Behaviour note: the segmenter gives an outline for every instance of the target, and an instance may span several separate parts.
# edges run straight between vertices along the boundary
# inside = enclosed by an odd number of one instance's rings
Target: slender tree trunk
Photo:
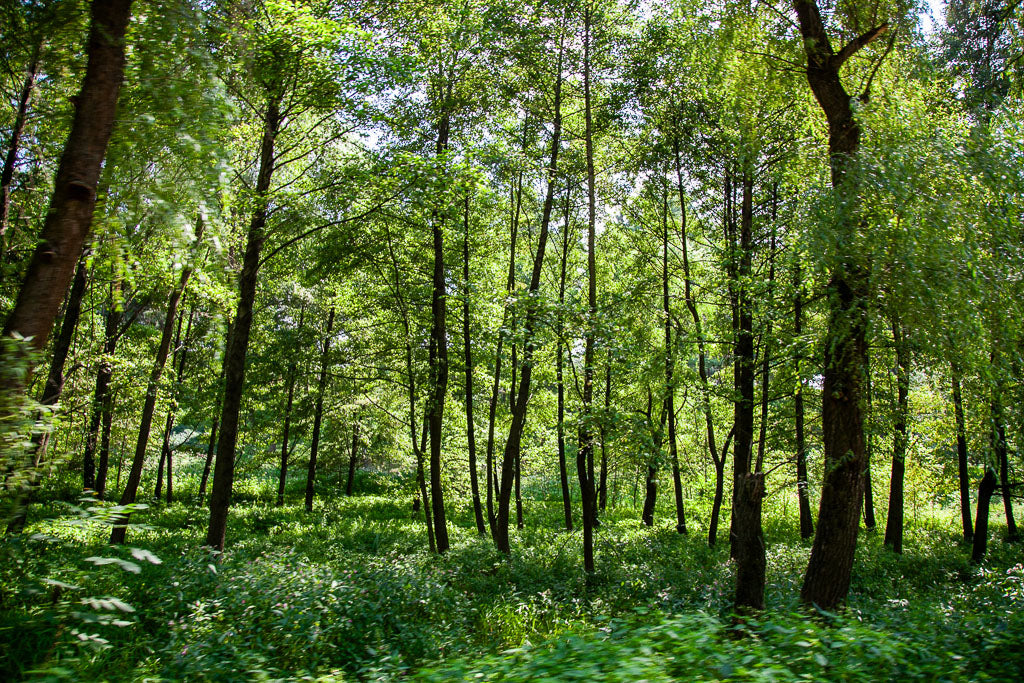
[[[176,400],[180,392],[187,353],[181,335],[184,316],[178,316],[176,333],[173,348],[172,368],[176,368],[175,379],[171,397],[172,402],[166,417],[161,450],[161,458],[158,470],[158,477],[154,496],[158,501],[161,496],[162,475],[165,462],[167,466],[167,505],[173,501],[173,473],[172,469],[173,449],[170,442],[175,419]],[[185,336],[186,342],[191,333],[191,328],[194,317],[195,307],[190,310]]]
[[[831,611],[846,599],[849,589],[863,494],[865,459],[862,407],[864,376],[867,365],[867,301],[870,289],[868,268],[853,254],[840,252],[837,262],[830,264],[831,275],[828,287],[829,320],[824,342],[825,351],[822,396],[822,423],[825,469],[817,529],[800,596],[803,603]],[[855,182],[845,171],[859,150],[860,126],[853,112],[852,99],[840,80],[840,68],[848,58],[887,30],[887,23],[876,27],[845,45],[838,53],[833,49],[815,0],[793,0],[807,59],[806,75],[811,89],[828,120],[830,165],[832,184],[854,212],[857,194]],[[835,244],[855,244],[853,237],[860,225],[853,212],[837,221]]]
[[[664,321],[665,359],[665,410],[667,414],[669,450],[672,468],[677,518],[676,532],[683,534],[687,534],[680,469],[676,438],[675,408],[674,355],[671,332],[672,321],[669,292],[669,247],[668,224],[668,189],[666,185],[663,192],[662,233],[663,248],[662,271],[662,298]]]
[[[554,96],[554,115],[550,162],[547,171],[547,188],[542,214],[540,229],[529,288],[524,325],[524,357],[515,406],[502,460],[500,479],[497,494],[498,509],[492,535],[497,549],[506,555],[511,552],[508,529],[510,502],[515,471],[515,460],[520,448],[532,375],[533,334],[538,312],[534,300],[539,290],[543,261],[553,206],[558,157],[561,143],[561,131],[562,63],[564,48],[564,36],[560,36]]]
[[[138,490],[141,480],[144,462],[153,419],[160,382],[171,346],[171,341],[178,307],[194,267],[189,263],[182,271],[177,284],[169,296],[158,351],[151,370],[144,401],[135,452],[126,482],[119,504],[123,506],[135,503]],[[118,520],[111,533],[110,543],[115,545],[124,543],[127,527],[128,515]],[[201,218],[197,223],[195,245],[201,244],[204,223]]]
[[[1019,540],[1019,535],[1013,511],[1011,490],[1009,485],[1007,443],[1002,401],[1002,390],[999,386],[991,403],[992,427],[992,444],[999,470],[999,485],[1002,495],[1007,526],[1007,541],[1012,542]]]
[[[213,413],[213,418],[200,486],[197,497],[197,503],[201,505],[205,496],[217,443],[218,430],[224,391],[223,383],[226,365],[227,352],[230,347],[230,341],[232,324],[229,320],[225,335],[225,347],[224,354],[225,360],[222,364],[220,375],[218,379],[217,400]]]
[[[358,457],[359,431],[359,422],[357,417],[353,425],[353,430],[350,455],[348,469],[348,475],[346,487],[346,496],[352,497],[353,493],[353,487],[356,468]]]
[[[803,343],[801,338],[803,333],[803,285],[800,265],[798,260],[794,269],[794,336],[797,350],[794,359],[796,366],[796,388],[794,394],[794,408],[798,501],[801,538],[805,540],[812,537],[814,532],[810,506],[805,431],[805,414],[802,388],[803,384]]]
[[[283,506],[285,490],[287,481],[287,473],[289,454],[289,443],[292,413],[297,366],[294,360],[289,365],[286,377],[287,394],[282,435],[282,448],[280,458],[279,478],[276,503],[278,507]],[[300,339],[299,343],[301,344],[301,336],[304,324],[305,302],[300,308],[300,317],[297,329],[297,335]]]
[[[893,456],[889,502],[884,541],[885,545],[898,554],[902,553],[904,518],[904,490],[905,462],[907,446],[907,422],[909,410],[909,351],[906,345],[906,333],[899,321],[894,321],[892,326],[897,363],[897,407],[894,424]]]
[[[609,352],[607,363],[605,370],[605,395],[604,399],[605,418],[602,422],[600,427],[601,449],[601,460],[599,480],[598,503],[599,511],[605,512],[607,501],[607,486],[608,468],[607,445],[607,429],[606,424],[609,414],[610,409],[611,387],[611,355]]]
[[[7,249],[7,233],[10,202],[14,172],[21,145],[21,140],[28,117],[28,107],[35,88],[39,64],[39,55],[42,46],[41,44],[34,47],[20,94],[7,152],[0,175],[0,261],[5,260]]]
[[[2,333],[5,338],[16,334],[32,338],[31,344],[36,349],[44,348],[90,230],[100,171],[115,121],[117,102],[123,76],[125,57],[124,35],[130,18],[131,0],[109,0],[92,4],[90,27],[87,47],[88,61],[71,128],[56,173],[54,190],[38,244],[32,256],[14,307],[9,314]]]
[[[680,241],[684,273],[684,300],[691,317],[698,349],[698,373],[700,382],[701,406],[705,421],[708,449],[713,461],[716,476],[715,491],[708,529],[708,543],[711,548],[715,546],[723,496],[725,459],[728,451],[728,437],[721,453],[717,450],[707,370],[705,344],[700,313],[694,298],[688,252],[686,199],[682,174],[682,168],[678,137],[673,137],[673,144],[677,189],[680,208]]]
[[[991,500],[997,486],[997,477],[992,467],[986,467],[985,474],[979,485],[979,489],[977,505],[977,514],[973,542],[971,563],[980,564],[985,556],[987,548],[989,515]]]
[[[120,282],[116,280],[111,285],[108,307],[105,316],[103,355],[98,367],[93,406],[93,415],[86,443],[85,460],[91,460],[93,455],[88,451],[96,449],[97,430],[99,434],[99,462],[94,484],[97,496],[101,500],[105,498],[107,476],[109,464],[110,436],[112,424],[113,399],[110,387],[113,374],[113,358],[119,336],[119,330],[122,314],[118,308],[115,293],[120,291]],[[89,466],[85,467],[87,478]]]
[[[564,373],[564,310],[567,262],[570,240],[570,194],[568,186],[566,191],[562,238],[562,250],[559,274],[559,297],[556,318],[556,373],[557,395],[557,429],[559,472],[565,527],[567,531],[573,531],[572,504],[569,483],[565,447],[564,424],[565,420]]]
[[[473,501],[473,508],[478,534],[482,536],[487,534],[484,520],[478,477],[475,429],[475,423],[473,413],[473,361],[471,339],[470,296],[471,291],[469,263],[470,259],[469,239],[470,227],[470,201],[467,193],[464,206],[463,278],[464,284],[463,319],[464,363],[465,377],[465,403],[467,430],[467,444],[469,460],[471,490]]]
[[[317,461],[322,423],[324,397],[326,392],[329,354],[335,316],[335,309],[332,305],[328,319],[321,358],[321,365],[317,388],[317,396],[314,409],[314,422],[311,443],[305,491],[305,512],[313,512],[314,489]]]
[[[952,394],[956,426],[956,431],[960,501],[963,535],[965,542],[973,541],[974,532],[971,515],[970,486],[968,467],[968,454],[965,419],[961,391],[961,374],[958,366],[955,362],[951,362]]]
[[[584,569],[588,575],[595,571],[593,540],[594,513],[593,402],[593,382],[595,358],[595,339],[597,319],[595,230],[596,226],[596,197],[591,94],[591,70],[590,57],[592,8],[588,0],[584,9],[583,68],[586,170],[587,174],[587,197],[588,211],[587,234],[588,309],[584,332],[585,341],[584,358],[584,382],[582,402],[582,413],[579,430],[579,449],[577,453],[577,473],[580,482],[584,539],[583,543]]]
[[[864,519],[866,531],[872,532],[877,528],[873,498],[873,489],[871,473],[871,463],[873,451],[874,437],[872,431],[868,430],[865,439],[864,499]],[[872,415],[873,395],[871,381],[870,364],[865,367],[865,400],[866,406],[865,421]]]
[[[261,251],[266,238],[266,229],[270,186],[275,167],[275,141],[281,124],[280,97],[276,96],[268,100],[262,133],[259,168],[254,195],[255,207],[248,229],[242,267],[238,280],[239,297],[228,340],[224,363],[224,390],[219,423],[220,432],[217,443],[213,483],[210,498],[210,518],[205,544],[217,550],[223,551],[226,535],[227,518],[231,500],[240,410],[245,380],[246,360],[254,310]]]

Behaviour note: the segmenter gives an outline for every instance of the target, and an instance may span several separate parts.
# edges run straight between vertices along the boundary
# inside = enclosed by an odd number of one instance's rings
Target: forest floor
[[[981,567],[971,567],[951,511],[910,520],[902,557],[883,549],[881,531],[861,533],[848,608],[839,614],[809,614],[799,608],[798,593],[810,546],[800,541],[794,519],[767,505],[765,528],[768,551],[767,611],[740,624],[730,613],[732,576],[727,543],[708,549],[699,504],[693,501],[691,534],[677,535],[666,508],[653,528],[642,527],[629,504],[607,510],[597,537],[597,573],[588,581],[581,567],[581,534],[562,531],[560,501],[526,500],[526,528],[514,533],[512,557],[504,559],[489,540],[477,536],[467,501],[450,501],[452,550],[440,557],[427,552],[422,516],[412,513],[410,486],[365,474],[355,497],[338,496],[326,480],[314,514],[304,513],[297,489],[285,507],[274,507],[271,479],[238,482],[223,557],[202,549],[208,511],[191,503],[192,490],[182,486],[183,502],[154,506],[135,515],[126,548],[111,548],[97,506],[70,507],[55,500],[35,505],[27,533],[4,539],[0,548],[0,680],[391,680],[405,678],[438,681],[950,680],[1024,680],[1024,546],[1003,543],[1004,526],[993,527],[989,557]],[[728,539],[727,518],[719,539]]]

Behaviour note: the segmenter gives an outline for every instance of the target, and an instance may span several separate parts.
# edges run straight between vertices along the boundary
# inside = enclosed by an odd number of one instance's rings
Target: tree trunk
[[[255,207],[248,229],[242,267],[238,280],[239,297],[228,340],[224,363],[224,391],[219,420],[220,432],[217,443],[213,483],[210,498],[210,519],[205,544],[222,552],[225,543],[227,519],[233,485],[236,448],[239,424],[239,415],[245,380],[247,350],[253,318],[261,250],[265,241],[270,186],[275,167],[274,146],[281,122],[279,96],[268,101],[262,133],[259,168],[254,195]]]
[[[753,325],[753,303],[750,291],[753,249],[753,181],[748,171],[742,175],[742,192],[738,252],[735,259],[737,329],[734,345],[734,391],[737,397],[734,403],[734,489],[732,515],[731,554],[736,559],[737,571],[734,604],[738,612],[764,609],[764,594],[766,561],[762,527],[761,510],[764,493],[764,475],[760,468],[762,462],[753,463],[755,368]]]
[[[672,320],[669,293],[669,248],[668,225],[668,190],[666,185],[663,192],[662,233],[663,248],[662,271],[662,298],[664,321],[665,365],[665,388],[664,409],[667,414],[669,451],[672,466],[677,522],[676,528],[677,533],[687,534],[679,460],[677,448],[675,414],[674,353],[671,332]]]
[[[970,489],[968,466],[968,454],[965,419],[961,391],[961,377],[959,367],[955,362],[951,362],[952,394],[956,426],[956,431],[960,501],[963,535],[965,542],[969,542],[973,540],[974,533],[971,516]]]
[[[1007,526],[1007,541],[1012,542],[1019,540],[1019,536],[1012,507],[1012,499],[1008,473],[1008,453],[1005,426],[1001,396],[1001,387],[996,389],[996,394],[991,404],[992,424],[992,444],[999,470],[999,482],[1002,495]]]
[[[28,117],[28,108],[35,86],[39,63],[41,44],[34,47],[20,94],[7,152],[0,175],[0,263],[6,258],[7,232],[10,201],[14,172],[20,150],[21,140]]]
[[[504,554],[511,553],[508,530],[510,502],[515,471],[515,460],[520,449],[532,374],[533,333],[538,311],[534,300],[539,290],[543,261],[553,206],[558,157],[561,143],[561,113],[562,63],[564,48],[564,36],[560,36],[554,97],[554,114],[550,161],[547,171],[547,188],[542,214],[540,229],[529,288],[524,325],[524,357],[515,406],[502,460],[498,490],[497,513],[492,535],[497,549]]]
[[[986,467],[985,474],[979,485],[979,489],[977,505],[977,514],[973,542],[971,562],[975,564],[981,563],[986,553],[988,536],[988,522],[991,499],[997,485],[997,477],[992,467]]]
[[[64,382],[64,370],[80,315],[82,301],[87,281],[84,254],[79,262],[74,282],[68,296],[65,312],[58,337],[54,345],[52,360],[40,403],[46,406],[52,406],[57,404],[62,393]],[[15,495],[14,512],[6,528],[7,533],[20,533],[25,525],[34,490],[37,484],[40,473],[38,467],[44,462],[50,434],[43,432],[33,437],[32,442],[34,469]]]
[[[353,430],[350,455],[348,467],[348,474],[346,486],[346,496],[352,497],[353,493],[353,487],[356,468],[358,455],[359,433],[359,422],[357,418],[353,425]]]
[[[465,198],[464,213],[463,274],[464,286],[463,317],[464,366],[465,374],[465,403],[467,430],[467,443],[470,472],[470,480],[474,514],[478,534],[482,536],[487,533],[484,520],[478,477],[475,431],[475,423],[473,413],[473,363],[471,339],[470,294],[471,290],[469,265],[470,257],[469,241],[470,225],[470,206],[468,193]]]
[[[674,136],[673,143],[677,188],[680,210],[680,237],[684,274],[684,299],[694,325],[694,334],[698,348],[698,372],[700,384],[702,410],[705,420],[708,449],[713,461],[716,474],[715,492],[708,530],[708,543],[711,548],[716,544],[721,505],[723,497],[725,460],[728,450],[728,438],[721,452],[717,451],[713,416],[711,407],[704,338],[702,329],[701,318],[693,293],[692,282],[688,253],[686,200],[681,168],[681,161],[678,138]]]
[[[556,314],[556,374],[557,396],[557,423],[556,427],[558,446],[559,474],[566,531],[573,531],[572,505],[566,460],[564,427],[565,417],[564,354],[564,313],[567,259],[570,241],[570,194],[568,186],[566,190],[562,237],[562,250],[559,274],[559,296]]]
[[[190,263],[182,271],[177,284],[169,296],[157,354],[154,360],[146,391],[135,452],[126,482],[119,504],[123,506],[135,503],[137,493],[141,480],[144,462],[154,414],[160,381],[170,349],[173,329],[178,306],[194,268]],[[111,545],[124,543],[127,528],[128,516],[124,515],[112,529],[110,540]],[[197,223],[195,245],[201,244],[204,223],[201,218]]]
[[[230,347],[231,323],[229,320],[226,331],[224,343],[225,347],[224,354],[225,360],[222,364],[220,375],[218,379],[217,400],[213,413],[213,418],[200,486],[197,496],[197,504],[201,504],[205,496],[217,443],[218,430],[224,390],[223,382],[226,364],[227,351]]]
[[[822,422],[825,469],[817,530],[801,592],[802,603],[830,611],[845,601],[849,588],[863,494],[865,459],[862,408],[864,375],[867,364],[867,301],[869,294],[869,271],[853,254],[841,253],[837,262],[830,264],[831,276],[828,286],[829,320],[825,341]],[[848,58],[887,30],[886,23],[851,41],[836,54],[828,36],[815,0],[793,0],[807,59],[807,81],[828,121],[831,177],[833,187],[854,206],[858,194],[854,179],[847,177],[846,169],[859,150],[860,127],[838,72]],[[836,244],[852,244],[860,222],[851,216],[837,221]]]
[[[873,433],[869,430],[866,435],[865,444],[864,491],[864,520],[866,530],[872,532],[877,528],[873,498],[873,489],[871,473],[871,463],[873,451],[874,439]],[[872,412],[873,400],[870,369],[869,363],[865,370],[865,401],[867,408],[865,415],[865,419],[869,418]]]
[[[90,478],[88,462],[92,460],[92,453],[96,448],[97,432],[99,432],[99,461],[94,486],[98,499],[103,500],[105,496],[109,459],[110,434],[112,425],[112,394],[110,387],[113,374],[113,358],[119,336],[119,331],[122,315],[114,294],[120,291],[120,282],[115,280],[111,285],[105,320],[103,355],[98,368],[93,404],[93,413],[85,448],[85,479]]]
[[[123,76],[125,57],[124,35],[130,18],[131,0],[110,0],[91,4],[91,18],[87,49],[88,61],[71,128],[57,170],[53,192],[39,241],[32,256],[15,304],[8,317],[3,330],[4,338],[16,334],[32,338],[31,344],[36,349],[44,348],[76,264],[81,255],[90,230],[98,182],[105,154],[115,121],[117,102]]]
[[[279,478],[276,503],[278,507],[283,506],[285,490],[287,481],[287,473],[289,453],[289,442],[297,365],[294,359],[289,365],[286,377],[287,394],[282,435],[282,446],[280,458]],[[300,306],[300,317],[297,329],[297,336],[301,345],[301,336],[304,324],[305,302]]]
[[[794,409],[798,500],[801,538],[805,540],[813,536],[813,521],[811,512],[807,468],[804,403],[803,398],[802,342],[801,337],[803,333],[803,285],[800,266],[798,261],[794,269],[794,337],[797,341],[795,357],[796,371],[796,388],[794,394]]]
[[[894,424],[893,456],[889,502],[884,540],[884,544],[898,554],[902,553],[904,518],[904,490],[905,462],[907,446],[907,422],[909,410],[909,351],[906,345],[905,332],[898,320],[893,322],[894,341],[897,363],[897,408]]]
[[[607,484],[608,468],[607,445],[607,429],[606,424],[609,416],[611,392],[611,355],[609,352],[605,371],[605,398],[604,402],[605,414],[605,418],[602,422],[600,427],[601,449],[601,460],[599,480],[598,505],[601,512],[605,512],[607,501]]]
[[[326,392],[329,354],[335,316],[335,309],[332,305],[328,319],[321,358],[321,365],[317,388],[317,396],[314,409],[314,419],[305,491],[305,512],[313,512],[314,488],[320,435],[322,423],[324,396]]]
[[[175,419],[176,400],[180,392],[187,353],[181,335],[184,318],[178,315],[177,327],[175,335],[172,368],[177,367],[171,399],[172,402],[167,414],[161,450],[161,458],[158,470],[158,477],[154,496],[158,501],[161,496],[162,475],[165,462],[167,467],[167,504],[171,504],[173,497],[173,473],[172,468],[173,450],[170,441]],[[185,336],[186,344],[191,331],[195,310],[194,305],[190,311]]]
[[[593,384],[595,356],[595,340],[597,319],[595,229],[596,225],[596,198],[591,91],[590,55],[592,8],[588,1],[584,9],[583,68],[586,170],[587,174],[587,203],[588,207],[587,240],[588,306],[584,332],[585,341],[584,360],[584,381],[582,403],[582,413],[579,430],[579,449],[577,453],[577,471],[581,492],[583,535],[584,571],[589,575],[595,571],[593,540],[594,518],[594,499]]]

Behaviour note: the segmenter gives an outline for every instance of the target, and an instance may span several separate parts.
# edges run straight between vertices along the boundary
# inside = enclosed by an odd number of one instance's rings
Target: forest
[[[1016,516],[1024,502],[1024,6],[1007,0],[0,0],[0,514],[0,679],[42,681],[502,681],[1018,681],[1024,679],[1024,550]]]

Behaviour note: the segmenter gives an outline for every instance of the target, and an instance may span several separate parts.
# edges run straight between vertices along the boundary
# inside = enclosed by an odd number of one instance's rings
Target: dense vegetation
[[[434,680],[1020,680],[1024,675],[1024,567],[1013,505],[1021,503],[1024,191],[1024,7],[1015,0],[951,0],[938,18],[903,0],[728,3],[562,2],[13,0],[1,3],[0,212],[0,459],[5,533],[0,550],[0,678],[88,680],[417,679]]]

